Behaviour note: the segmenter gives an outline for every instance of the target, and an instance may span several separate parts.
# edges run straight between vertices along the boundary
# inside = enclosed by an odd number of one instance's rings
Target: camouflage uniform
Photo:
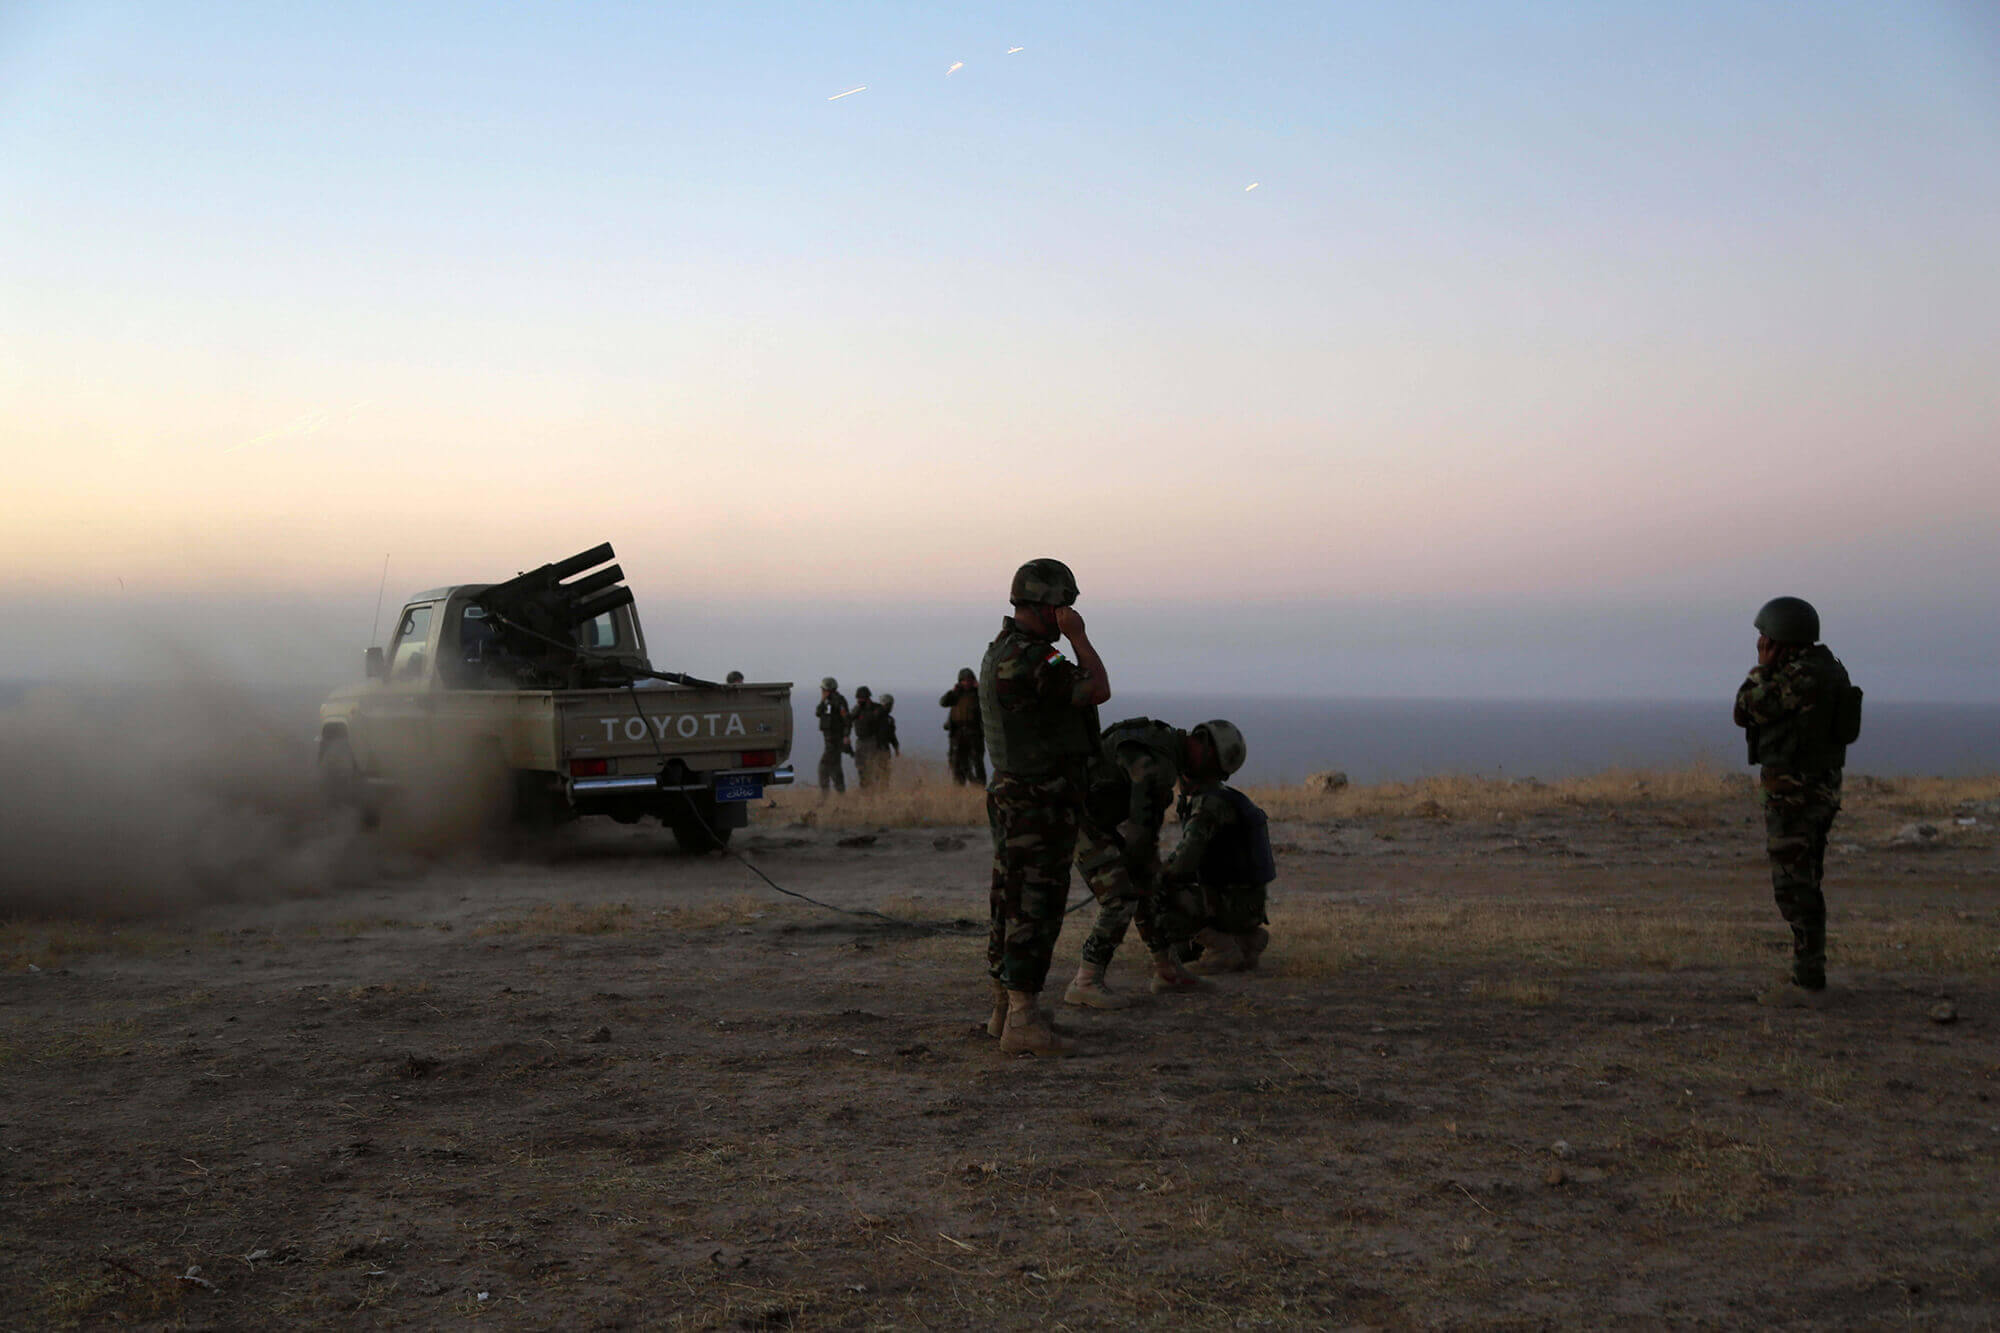
[[[985,653],[978,678],[986,747],[993,753],[995,770],[988,787],[988,811],[994,846],[988,956],[989,974],[1010,991],[1037,993],[1042,989],[1062,924],[1087,785],[1087,769],[1098,735],[1096,706],[1085,702],[1094,692],[1092,677],[1047,641],[1028,634],[1010,615]]]
[[[976,678],[969,680],[963,678],[939,698],[940,707],[950,710],[945,726],[948,737],[949,764],[954,782],[962,786],[975,781],[983,786],[987,777],[984,760],[983,726]]]
[[[1241,815],[1224,790],[1224,784],[1218,780],[1198,785],[1180,799],[1176,811],[1183,825],[1179,843],[1163,865],[1163,877],[1172,884],[1198,887],[1204,926],[1222,936],[1247,936],[1266,923],[1267,886],[1240,873],[1242,861],[1233,844],[1245,836]]]
[[[858,782],[862,788],[869,788],[884,776],[885,761],[884,720],[886,715],[882,705],[870,698],[857,701],[852,714],[853,742]]]
[[[1791,982],[1807,991],[1825,988],[1826,912],[1822,888],[1825,851],[1830,829],[1840,808],[1845,748],[1832,740],[1838,697],[1850,684],[1845,668],[1824,645],[1815,644],[1778,665],[1754,667],[1735,696],[1735,722],[1748,731],[1752,761],[1761,764],[1760,802],[1763,808],[1775,900],[1794,937]]]
[[[894,700],[892,695],[884,695],[883,700],[883,714],[881,720],[880,735],[882,750],[878,758],[879,768],[878,776],[884,785],[890,781],[891,755],[900,756],[900,744],[897,732],[897,725],[893,713]]]
[[[850,714],[846,698],[834,690],[830,698],[822,698],[814,710],[823,740],[823,749],[818,768],[818,781],[823,793],[829,788],[844,794],[845,786],[842,756],[847,751]]]
[[[1076,865],[1100,905],[1097,921],[1080,952],[1086,965],[1107,966],[1135,917],[1145,947],[1155,952],[1190,939],[1202,924],[1200,892],[1179,885],[1164,889],[1160,883],[1159,836],[1181,775],[1187,732],[1151,719],[1139,718],[1116,723],[1102,732],[1100,763],[1093,769],[1085,819],[1081,828]]]

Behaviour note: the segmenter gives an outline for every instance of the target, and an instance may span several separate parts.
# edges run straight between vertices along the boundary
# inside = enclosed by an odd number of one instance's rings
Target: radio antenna
[[[378,587],[378,598],[371,627],[370,642],[371,647],[376,644],[376,637],[379,631],[379,618],[384,594],[386,590],[386,578],[389,566],[389,554],[385,553],[380,585]]]

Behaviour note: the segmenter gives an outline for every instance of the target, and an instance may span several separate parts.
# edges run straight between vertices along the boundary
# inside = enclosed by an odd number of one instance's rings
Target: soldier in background
[[[725,685],[739,685],[743,683],[745,678],[743,673],[739,670],[731,670],[725,677]]]
[[[1194,956],[1187,969],[1198,975],[1255,970],[1268,943],[1267,886],[1276,876],[1265,813],[1244,795],[1224,782],[1247,758],[1247,746],[1238,730],[1226,721],[1214,720],[1195,728],[1193,734],[1207,733],[1213,743],[1208,763],[1190,769],[1181,779],[1177,814],[1182,824],[1181,838],[1163,866],[1161,878],[1167,893],[1198,891],[1203,915],[1190,947],[1182,946],[1183,952]]]
[[[1072,572],[1062,562],[1047,558],[1029,561],[1016,571],[1009,592],[1014,609],[983,657],[978,682],[986,745],[995,767],[988,789],[988,813],[994,841],[988,969],[995,999],[987,1030],[999,1038],[1002,1051],[1066,1056],[1073,1048],[1052,1029],[1038,1002],[1065,913],[1070,871],[1082,817],[1090,763],[1099,745],[1098,707],[1112,696],[1106,669],[1073,606],[1079,593]],[[1066,636],[1078,660],[1072,664],[1054,643]]]
[[[1826,913],[1822,887],[1826,841],[1840,804],[1846,746],[1859,736],[1861,696],[1840,661],[1819,641],[1819,616],[1809,602],[1782,596],[1763,605],[1753,623],[1758,632],[1757,662],[1735,696],[1734,721],[1746,730],[1749,762],[1762,766],[1760,790],[1776,902],[1793,935],[1793,959],[1789,975],[1758,996],[1761,1004],[1786,1006],[1815,1004],[1825,993]]]
[[[1081,963],[1064,996],[1065,1003],[1108,1009],[1123,1008],[1129,1001],[1106,985],[1105,972],[1134,918],[1155,965],[1149,989],[1154,993],[1198,991],[1202,984],[1176,961],[1172,948],[1190,942],[1204,923],[1206,905],[1196,886],[1162,886],[1160,879],[1159,837],[1166,814],[1174,805],[1176,787],[1184,774],[1219,772],[1217,732],[1222,748],[1241,747],[1241,736],[1232,725],[1217,721],[1188,732],[1146,717],[1115,723],[1100,735],[1101,761],[1093,771],[1077,856],[1078,868],[1099,904],[1098,920],[1083,945]]]
[[[838,691],[836,679],[828,675],[821,682],[821,696],[815,710],[823,743],[823,750],[818,769],[818,778],[823,802],[829,790],[845,793],[845,782],[842,755],[849,751],[848,735],[851,722],[847,701]]]
[[[960,669],[956,683],[939,698],[940,707],[949,710],[944,727],[948,735],[948,755],[953,781],[961,786],[974,781],[983,786],[986,781],[983,728],[977,674],[969,667]]]
[[[864,789],[874,785],[881,775],[884,745],[882,723],[884,712],[883,706],[873,700],[871,688],[864,686],[857,687],[852,717],[854,753],[859,786]]]
[[[883,748],[880,758],[880,780],[883,785],[888,785],[891,773],[891,755],[900,756],[900,746],[896,722],[893,716],[894,695],[885,693],[882,697],[881,737]]]

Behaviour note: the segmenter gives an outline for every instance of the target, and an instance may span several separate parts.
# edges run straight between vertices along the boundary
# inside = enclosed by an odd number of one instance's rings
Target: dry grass
[[[839,829],[890,827],[951,827],[986,824],[984,790],[976,785],[960,786],[952,782],[947,767],[932,760],[896,759],[890,783],[884,786],[859,789],[850,773],[848,791],[822,801],[819,789],[808,780],[792,788],[772,789],[772,802],[777,808],[761,812],[760,818],[779,823],[797,821],[820,828]]]
[[[0,1030],[0,1070],[17,1063],[74,1065],[130,1055],[140,1032],[136,1020],[129,1018],[109,1018],[86,1022],[42,1025],[12,1024]]]
[[[791,915],[792,908],[747,894],[716,902],[654,908],[641,913],[628,902],[580,903],[565,901],[533,904],[523,914],[491,920],[477,927],[472,934],[479,937],[525,935],[616,935],[641,934],[665,930],[692,931],[746,925]]]
[[[1740,801],[1751,792],[1752,778],[1746,769],[1697,762],[1680,768],[1617,768],[1590,775],[1550,782],[1445,774],[1414,781],[1348,787],[1333,793],[1311,790],[1304,784],[1245,788],[1273,819],[1312,821],[1406,817],[1452,819],[1557,815],[1578,810],[1652,810]],[[822,803],[817,787],[809,783],[773,792],[773,808],[760,817],[778,823],[796,821],[823,828],[978,826],[986,822],[983,790],[955,785],[941,764],[916,759],[899,761],[887,788],[851,789]],[[1940,818],[1969,803],[2000,799],[2000,776],[1953,778],[1875,778],[1859,774],[1848,779],[1847,802],[1854,809],[1872,808],[1911,818]]]
[[[1693,967],[1740,967],[1754,962],[1769,925],[1760,917],[1729,918],[1713,912],[1647,912],[1580,907],[1569,910],[1547,904],[1462,903],[1397,907],[1291,901],[1273,907],[1267,966],[1289,976],[1327,977],[1367,965],[1428,968],[1503,969],[1517,1002],[1547,1003],[1554,993],[1534,1000],[1550,984],[1545,976],[1604,969],[1676,970]]]
[[[181,933],[121,927],[104,922],[85,920],[13,920],[0,923],[0,972],[26,972],[31,966],[48,971],[73,958],[104,953],[121,957],[150,957],[189,946],[194,937]]]

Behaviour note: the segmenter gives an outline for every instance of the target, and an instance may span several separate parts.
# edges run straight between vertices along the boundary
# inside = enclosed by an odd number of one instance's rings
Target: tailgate
[[[788,685],[712,689],[675,686],[659,688],[564,692],[559,698],[559,731],[566,761],[591,760],[590,771],[609,775],[658,773],[666,760],[678,758],[694,770],[773,769],[789,757],[792,723]]]

